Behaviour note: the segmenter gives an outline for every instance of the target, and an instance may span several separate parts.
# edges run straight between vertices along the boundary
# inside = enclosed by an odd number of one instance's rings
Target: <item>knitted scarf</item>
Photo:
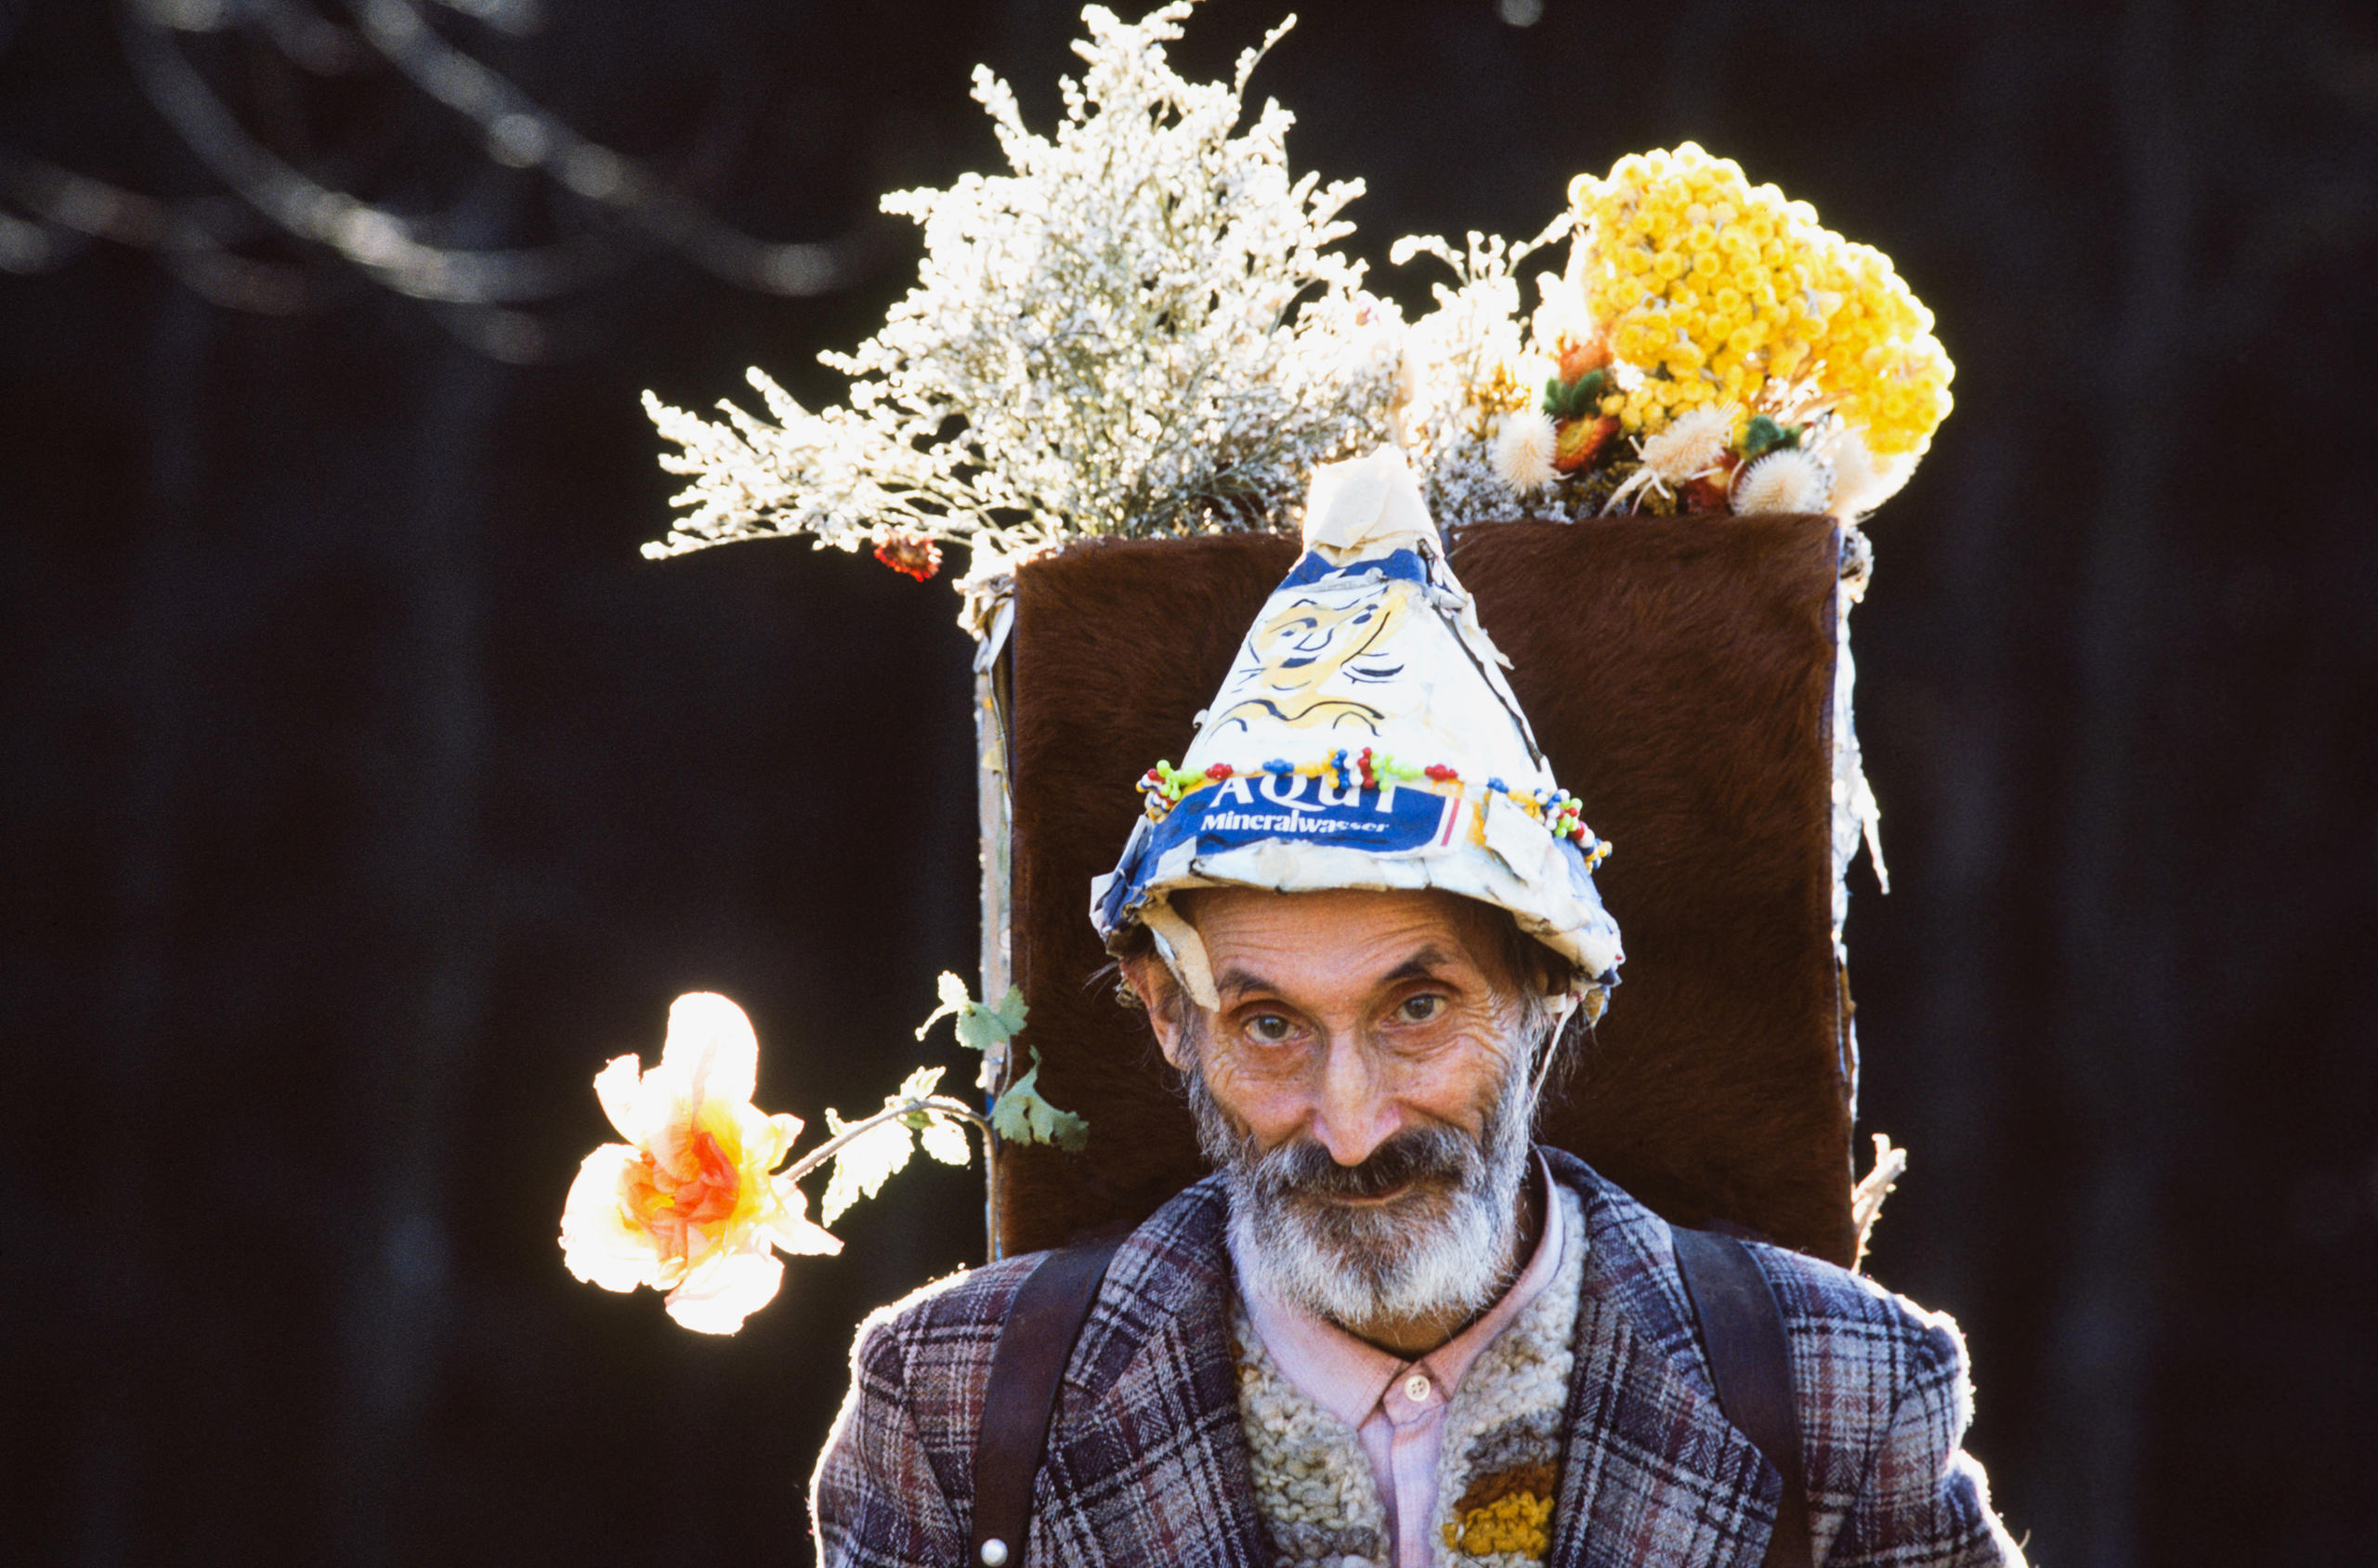
[[[1553,1184],[1564,1210],[1565,1254],[1552,1282],[1473,1362],[1444,1411],[1437,1495],[1436,1568],[1528,1568],[1548,1557],[1586,1242],[1583,1210],[1574,1193]],[[1232,1316],[1242,1421],[1249,1446],[1257,1505],[1275,1568],[1394,1568],[1394,1541],[1367,1457],[1354,1431],[1290,1385],[1263,1346],[1235,1299]]]

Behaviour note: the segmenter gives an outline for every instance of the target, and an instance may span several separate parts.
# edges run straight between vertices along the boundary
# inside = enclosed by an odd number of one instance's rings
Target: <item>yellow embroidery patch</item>
[[[1551,1497],[1524,1492],[1512,1492],[1485,1506],[1462,1511],[1457,1520],[1442,1526],[1447,1547],[1466,1556],[1480,1557],[1499,1553],[1514,1553],[1541,1560],[1549,1552],[1548,1524],[1553,1508]]]

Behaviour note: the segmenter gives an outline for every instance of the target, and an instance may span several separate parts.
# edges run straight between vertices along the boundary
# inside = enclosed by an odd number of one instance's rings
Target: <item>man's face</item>
[[[1528,1133],[1532,1020],[1519,976],[1509,973],[1493,911],[1437,892],[1275,893],[1199,889],[1185,910],[1206,947],[1221,1005],[1206,1011],[1184,1000],[1151,1010],[1166,1058],[1186,1074],[1206,1151],[1232,1184],[1235,1251],[1267,1274],[1274,1292],[1357,1329],[1383,1319],[1469,1316],[1508,1278]],[[1172,983],[1151,960],[1132,974],[1143,997]]]

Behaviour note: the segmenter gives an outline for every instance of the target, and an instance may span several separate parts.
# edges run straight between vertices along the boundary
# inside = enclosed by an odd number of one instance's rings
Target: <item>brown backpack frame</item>
[[[1556,772],[1614,850],[1596,877],[1628,951],[1609,1012],[1548,1095],[1539,1130],[1679,1225],[1730,1224],[1846,1266],[1855,1261],[1850,1143],[1857,1060],[1832,932],[1833,712],[1841,535],[1830,517],[1761,516],[1486,524],[1456,532],[1450,555],[1489,633],[1513,661],[1509,679]],[[1136,1011],[1118,1007],[1088,910],[1090,881],[1111,867],[1140,807],[1134,781],[1157,758],[1180,758],[1250,622],[1300,549],[1287,535],[1238,532],[1183,540],[1090,542],[1025,565],[1016,575],[1012,628],[984,671],[986,759],[1008,788],[986,792],[986,980],[996,992],[1012,973],[1031,1009],[1020,1044],[1038,1052],[1042,1093],[1089,1120],[1086,1150],[1000,1149],[992,1206],[1000,1253],[1037,1249],[1147,1214],[1202,1173],[1191,1120]]]

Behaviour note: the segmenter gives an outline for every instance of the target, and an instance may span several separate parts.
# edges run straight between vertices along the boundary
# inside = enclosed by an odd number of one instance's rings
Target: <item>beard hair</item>
[[[1321,1144],[1299,1138],[1261,1152],[1213,1098],[1195,1057],[1185,1064],[1184,1087],[1205,1154],[1224,1180],[1230,1201],[1229,1245],[1243,1285],[1347,1327],[1392,1319],[1472,1318],[1498,1295],[1512,1270],[1520,1186],[1526,1175],[1532,1121],[1527,1052],[1517,1052],[1474,1137],[1444,1124],[1407,1128],[1389,1137],[1358,1167],[1339,1166]],[[1378,1197],[1409,1187],[1388,1204],[1356,1207],[1336,1199]]]

